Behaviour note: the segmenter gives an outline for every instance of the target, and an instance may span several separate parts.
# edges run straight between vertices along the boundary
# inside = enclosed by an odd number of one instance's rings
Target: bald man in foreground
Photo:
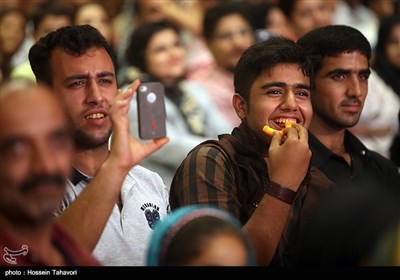
[[[0,155],[1,159],[0,172],[0,246],[5,252],[0,261],[0,266],[30,266],[34,265],[43,266],[92,266],[101,264],[91,254],[89,250],[80,246],[55,220],[53,214],[61,202],[66,190],[66,178],[71,174],[72,140],[69,132],[65,113],[56,96],[45,86],[21,80],[16,80],[2,85],[0,92]]]

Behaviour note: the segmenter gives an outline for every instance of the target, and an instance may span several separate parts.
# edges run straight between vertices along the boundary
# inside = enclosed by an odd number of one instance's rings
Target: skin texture
[[[69,174],[70,168],[72,145],[66,128],[67,124],[65,116],[61,106],[47,88],[42,87],[38,89],[32,87],[23,89],[27,90],[1,97],[0,124],[2,128],[0,132],[0,145],[2,162],[0,172],[0,194],[1,215],[18,224],[18,222],[10,218],[16,218],[21,223],[25,222],[36,224],[47,223],[63,197],[65,189],[64,180],[59,183],[52,181],[47,182],[41,181],[29,188],[24,188],[23,185],[36,176],[47,176],[60,175],[63,179]]]
[[[303,75],[298,65],[292,64],[279,64],[268,72],[265,72],[256,79],[251,88],[250,102],[246,105],[244,100],[239,95],[235,95],[236,102],[236,111],[241,119],[245,119],[249,126],[257,135],[261,139],[268,143],[271,138],[263,133],[263,127],[267,124],[274,129],[280,130],[284,125],[279,125],[275,122],[280,119],[292,119],[304,127],[308,127],[311,121],[312,113],[310,94],[309,78]]]
[[[387,58],[389,63],[394,67],[400,68],[400,24],[394,26],[391,32],[390,37],[386,46],[385,45],[385,50]]]
[[[233,15],[228,15],[220,19],[214,31],[214,38],[206,42],[215,59],[218,66],[229,71],[233,71],[240,57],[245,50],[252,45],[254,41],[254,37],[251,31],[251,27],[247,21],[237,14],[231,14]]]
[[[132,83],[126,92],[118,92],[114,67],[111,59],[104,48],[90,48],[83,54],[79,56],[70,55],[58,48],[52,52],[50,61],[52,72],[53,88],[65,107],[72,127],[73,136],[76,146],[73,156],[72,166],[84,173],[94,177],[85,189],[68,209],[57,219],[78,238],[81,243],[91,250],[93,250],[99,239],[114,206],[120,203],[120,190],[123,182],[129,170],[149,155],[160,148],[168,142],[168,138],[156,139],[143,143],[133,138],[130,133],[128,115],[130,100],[140,84],[139,79]],[[113,134],[110,150],[108,145],[112,128]]]
[[[7,55],[11,55],[16,52],[21,45],[24,39],[25,33],[25,22],[26,24],[24,17],[20,13],[16,12],[10,12],[4,16],[1,20],[0,29],[0,50],[3,54]]]
[[[332,24],[333,13],[329,5],[328,1],[324,0],[296,0],[294,9],[291,16],[290,20],[294,32],[298,38],[310,31],[316,28],[327,25]]]
[[[250,91],[250,96],[248,104],[237,92],[233,98],[233,105],[239,117],[246,122],[260,141],[266,142],[266,148],[270,142],[269,150],[265,152],[265,160],[268,166],[268,173],[271,180],[279,184],[286,186],[296,192],[306,175],[311,155],[308,145],[308,137],[307,128],[311,122],[312,112],[310,93],[310,80],[302,72],[298,64],[278,64],[268,71],[262,72],[252,85]],[[291,205],[285,203],[269,195],[265,194],[255,211],[244,227],[248,234],[256,251],[257,264],[264,265],[269,263],[275,251],[285,225]],[[275,122],[280,119],[295,119],[297,123],[291,128],[285,128],[286,136],[282,139],[278,132],[272,137],[264,133],[262,129],[266,123],[274,129],[283,128]],[[286,161],[290,158],[290,166]]]
[[[315,120],[323,119],[332,129],[346,127],[352,127],[358,122],[367,93],[369,72],[368,61],[364,56],[357,52],[345,53],[341,54],[337,57],[326,57],[324,60],[324,65],[320,71],[316,74],[316,90],[312,97],[315,115]]]
[[[335,153],[344,156],[347,161],[350,162],[349,154],[345,154],[343,142],[344,136],[344,128],[348,128],[352,127],[358,122],[366,97],[368,88],[369,66],[367,58],[358,52],[352,52],[350,53],[342,53],[335,57],[325,57],[323,60],[323,67],[316,73],[315,80],[315,91],[312,96],[314,116],[309,129],[319,138],[322,143]]]
[[[35,30],[34,37],[35,41],[36,41],[50,32],[62,27],[65,26],[71,25],[71,20],[69,17],[62,15],[61,16],[55,15],[47,15],[47,16],[43,18],[43,19],[38,26],[36,32]]]
[[[79,57],[75,57],[67,54],[60,49],[55,49],[51,63],[52,69],[59,69],[53,73],[54,89],[57,94],[62,100],[72,124],[74,137],[75,140],[79,140],[77,148],[84,147],[97,147],[106,146],[111,133],[111,121],[108,117],[108,111],[117,92],[117,84],[111,59],[104,49],[91,49],[83,55]]]
[[[53,213],[63,198],[65,191],[65,179],[70,172],[72,149],[72,140],[67,129],[67,120],[61,105],[48,88],[31,84],[11,91],[6,92],[3,88],[0,97],[1,108],[0,113],[0,155],[1,159],[0,172],[0,223],[13,232],[18,239],[32,249],[42,253],[41,258],[51,265],[64,265],[65,261],[59,250],[52,241],[52,224],[54,220]]]
[[[245,266],[247,263],[247,250],[242,241],[238,237],[231,235],[221,233],[221,234],[209,238],[209,241],[206,246],[207,249],[203,250],[200,254],[194,258],[191,262],[187,263],[188,266]]]
[[[145,54],[146,65],[148,72],[161,80],[166,85],[174,85],[177,79],[183,76],[185,69],[185,50],[180,41],[179,36],[173,29],[166,29],[154,34],[154,35],[149,41]]]
[[[91,4],[86,4],[79,8],[75,16],[75,25],[89,24],[98,29],[108,42],[112,44],[113,42],[113,33],[110,21],[109,16],[106,11],[104,6],[96,3],[89,3]]]

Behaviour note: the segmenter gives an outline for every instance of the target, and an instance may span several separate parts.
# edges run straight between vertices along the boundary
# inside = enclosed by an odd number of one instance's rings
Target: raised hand
[[[110,160],[115,160],[116,163],[122,167],[128,170],[139,163],[148,156],[156,151],[166,144],[170,140],[166,137],[152,140],[144,143],[131,136],[129,125],[129,118],[128,114],[130,106],[130,102],[140,84],[140,80],[136,80],[129,86],[127,90],[123,92],[120,90],[114,100],[110,110],[110,117],[113,124],[113,134],[111,143]]]

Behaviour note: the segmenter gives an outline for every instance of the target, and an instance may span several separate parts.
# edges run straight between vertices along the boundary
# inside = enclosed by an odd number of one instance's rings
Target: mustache
[[[21,191],[23,192],[27,192],[33,190],[38,187],[42,185],[54,184],[55,185],[61,188],[65,188],[66,181],[65,176],[59,173],[55,173],[57,174],[42,175],[36,176],[29,179],[25,181],[21,184]]]
[[[360,105],[362,104],[360,100],[357,98],[350,98],[345,100],[340,104],[344,106],[349,105]]]

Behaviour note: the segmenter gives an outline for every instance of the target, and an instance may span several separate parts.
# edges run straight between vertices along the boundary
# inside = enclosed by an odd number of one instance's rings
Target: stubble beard
[[[101,146],[108,145],[108,142],[111,135],[111,129],[109,129],[106,133],[100,136],[95,137],[84,132],[85,131],[78,130],[74,131],[73,136],[76,147],[82,149],[88,150],[97,148]]]

